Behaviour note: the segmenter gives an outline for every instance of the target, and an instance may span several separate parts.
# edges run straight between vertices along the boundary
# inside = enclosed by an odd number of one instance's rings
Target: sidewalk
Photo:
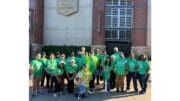
[[[101,92],[100,87],[102,87],[102,83],[101,85],[96,87],[96,92],[91,93],[90,95],[85,98],[81,99],[81,101],[151,101],[151,85],[152,84],[148,83],[148,86],[146,94],[141,95],[137,95],[137,94],[131,92],[127,93],[116,92],[114,89],[110,94],[109,92],[109,94],[105,92]],[[30,92],[30,100],[28,101],[77,101],[77,98],[72,94],[68,94],[65,89],[61,96],[55,97],[52,96],[52,94],[48,94],[47,91],[43,90],[41,90],[41,94],[40,95],[31,97],[31,89]],[[131,83],[131,88],[134,88],[133,87],[133,86]],[[138,87],[140,90],[139,84]],[[132,89],[131,89],[132,92],[133,89]],[[76,89],[75,90],[76,92]]]

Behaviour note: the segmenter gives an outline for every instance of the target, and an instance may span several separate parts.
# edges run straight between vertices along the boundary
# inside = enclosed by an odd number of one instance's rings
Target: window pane
[[[132,9],[126,9],[126,14],[128,15],[132,15]]]
[[[117,30],[112,30],[112,38],[117,38]]]
[[[125,37],[125,31],[120,31],[119,37],[120,39],[124,39]]]
[[[112,5],[112,0],[107,0],[106,3],[106,5]]]
[[[120,17],[120,27],[124,27],[125,25],[125,17]]]
[[[120,15],[125,15],[125,9],[120,9]]]
[[[113,0],[113,5],[118,5],[118,0]]]
[[[111,31],[110,30],[106,30],[105,33],[105,38],[111,38]]]
[[[120,5],[124,6],[126,4],[126,0],[120,0]]]
[[[117,8],[113,8],[112,15],[118,15],[118,9]]]
[[[112,27],[117,27],[117,16],[113,16],[112,21]]]
[[[127,39],[131,39],[131,31],[126,31],[126,37]]]
[[[106,15],[111,15],[111,8],[108,8],[107,6],[106,11]]]
[[[132,19],[131,17],[127,17],[126,20],[126,25],[127,27],[131,27]]]
[[[132,6],[132,0],[127,0],[127,4],[128,6]]]
[[[106,16],[105,21],[105,23],[106,27],[110,27],[111,25],[111,16]]]

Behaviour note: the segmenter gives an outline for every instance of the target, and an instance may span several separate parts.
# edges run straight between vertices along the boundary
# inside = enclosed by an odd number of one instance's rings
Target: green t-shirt
[[[71,56],[66,59],[66,63],[70,65],[71,60],[74,59],[76,64],[77,59],[75,58],[77,57],[73,57]]]
[[[36,76],[42,76],[43,74],[43,64],[41,60],[38,60],[36,59],[32,61],[31,64],[33,70],[33,74]]]
[[[57,75],[63,75],[64,71],[65,71],[64,68],[60,67],[61,68],[57,68]]]
[[[115,61],[112,61],[111,59],[111,68],[110,69],[111,71],[115,69]]]
[[[101,61],[102,55],[103,54],[97,54],[95,55],[97,58],[97,65],[99,65]]]
[[[108,55],[102,55],[101,60],[101,66],[105,67],[103,66],[105,66],[105,62]]]
[[[149,69],[149,63],[146,61],[138,61],[138,73],[142,75],[146,74],[148,69]]]
[[[115,61],[120,58],[120,52],[116,52],[112,55],[115,57]]]
[[[135,72],[137,67],[137,60],[135,58],[131,59],[133,58],[129,58],[127,59],[127,63],[128,71],[131,72]]]
[[[88,88],[89,86],[89,82],[92,77],[92,73],[90,71],[86,71],[82,69],[82,70],[78,72],[77,77],[79,78],[80,82],[80,83],[84,83],[85,87]]]
[[[77,72],[77,65],[75,64],[71,65],[69,65],[64,68],[66,68],[66,72],[71,74]]]
[[[86,62],[86,58],[84,57],[77,57],[76,59],[77,69],[78,71],[82,69],[83,66]]]
[[[111,66],[106,65],[105,67],[104,65],[103,73],[103,77],[106,79],[110,79],[110,74]]]
[[[47,63],[48,59],[46,58],[41,58],[42,64],[43,62],[43,67],[46,67],[47,65]]]
[[[61,58],[60,57],[56,57],[55,60],[57,61],[58,65],[61,60]]]
[[[88,66],[89,71],[93,73],[95,73],[96,69],[96,65],[95,61],[93,57],[91,58],[92,57],[88,57],[86,61],[86,62]]]
[[[47,67],[46,72],[52,76],[58,75],[57,74],[57,70],[58,66],[57,68],[58,64],[58,63],[56,59],[52,59],[54,60],[48,60],[47,65]]]
[[[116,74],[120,75],[124,75],[125,73],[125,71],[127,63],[126,59],[122,59],[122,57],[120,60],[120,58],[116,60],[115,63],[115,70]]]

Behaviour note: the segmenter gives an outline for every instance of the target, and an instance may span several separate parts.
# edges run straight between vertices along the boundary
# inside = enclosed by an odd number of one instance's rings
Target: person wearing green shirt
[[[150,66],[148,62],[149,61],[146,61],[145,55],[140,55],[140,57],[137,65],[138,67],[137,72],[138,72],[137,76],[140,83],[140,84],[142,91],[141,89],[140,94],[144,94],[146,91],[148,78],[149,76],[149,72],[148,74],[150,67]]]
[[[99,80],[103,80],[102,77],[102,64],[101,66],[102,55],[97,48],[96,50],[95,48],[94,53],[96,65],[96,82],[98,86],[99,84]]]
[[[68,65],[65,67],[66,71],[67,78],[68,82],[68,88],[67,86],[68,93],[72,94],[74,89],[74,79],[76,75],[77,69],[77,64],[76,66],[75,61],[73,58],[70,63],[70,65]]]
[[[137,83],[137,78],[136,74],[137,68],[137,61],[134,57],[134,53],[130,53],[129,56],[129,58],[127,60],[127,66],[128,74],[126,76],[126,82],[127,86],[126,87],[126,91],[128,92],[130,88],[130,82],[132,78],[133,80],[133,84],[135,93],[136,92],[138,92]]]
[[[75,60],[75,64],[77,64],[77,57],[76,57],[74,52],[71,52],[71,56],[69,56],[66,60],[66,65],[70,65],[71,60],[74,59]]]
[[[58,68],[57,59],[56,61],[54,53],[51,53],[50,56],[50,61],[49,59],[47,63],[47,67],[46,71],[50,76],[51,82],[50,89],[48,89],[48,92],[52,91],[54,92],[53,96],[56,97],[57,96],[59,91],[60,91],[60,89],[58,85],[58,81],[57,72]],[[55,83],[55,87],[54,91],[52,90],[53,88],[53,83]]]
[[[74,95],[79,98],[78,99],[82,98],[80,97],[84,97],[88,95],[89,83],[92,78],[91,72],[88,70],[88,67],[85,63],[83,66],[83,69],[79,71],[76,77],[77,77],[78,86],[78,90],[77,94]]]
[[[65,62],[62,60],[61,60],[58,65],[57,74],[58,78],[58,82],[59,84],[58,85],[60,88],[59,94],[61,94],[62,89],[63,91],[64,84],[64,80],[65,66]]]
[[[118,47],[114,47],[114,53],[111,55],[114,55],[115,59],[115,61],[120,58],[122,57],[119,55],[121,52],[119,52]]]
[[[76,59],[77,69],[77,71],[80,71],[83,67],[83,66],[86,62],[86,57],[83,56],[81,52],[78,52],[78,55]]]
[[[33,77],[33,95],[37,95],[39,92],[39,83],[41,82],[43,74],[43,64],[40,59],[41,59],[41,55],[42,54],[38,53],[37,52],[36,57],[34,60],[33,59],[30,66],[30,70],[31,70],[34,76]]]
[[[90,56],[87,58],[86,62],[88,66],[88,70],[92,73],[92,80],[89,82],[90,86],[90,91],[93,91],[94,87],[95,88],[94,84],[95,78],[96,64],[95,60],[96,62],[96,57],[95,57],[93,52],[90,52]]]
[[[47,74],[45,70],[47,67],[47,63],[48,59],[46,57],[46,52],[42,52],[42,56],[41,60],[43,64],[43,75],[41,83],[41,87],[44,87],[44,83],[45,77],[47,79]],[[47,85],[47,80],[46,82]]]
[[[126,72],[126,68],[127,62],[124,56],[123,52],[120,53],[121,58],[117,59],[115,62],[115,66],[114,70],[115,68],[116,78],[116,87],[118,93],[119,91],[119,87],[121,87],[121,92],[124,92],[124,79]]]
[[[103,70],[104,84],[105,91],[110,92],[110,78],[111,64],[110,57],[108,56],[106,56],[105,65],[104,63]]]
[[[111,61],[110,59],[111,63],[110,77],[110,88],[113,89],[115,88],[115,79],[116,75],[114,71],[113,71],[115,67],[115,59],[114,55],[111,55]]]
[[[56,53],[56,57],[55,58],[58,63],[59,63],[61,59],[61,55],[59,51],[57,52]]]

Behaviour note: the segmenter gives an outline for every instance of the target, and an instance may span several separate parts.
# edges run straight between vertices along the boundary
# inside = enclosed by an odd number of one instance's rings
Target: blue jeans
[[[145,75],[139,74],[138,72],[137,76],[140,83],[141,88],[143,92],[146,92],[147,84],[147,82],[149,78],[149,74]]]
[[[107,91],[110,92],[110,79],[105,79],[104,82],[104,87],[107,87]],[[106,84],[107,82],[107,86]]]

